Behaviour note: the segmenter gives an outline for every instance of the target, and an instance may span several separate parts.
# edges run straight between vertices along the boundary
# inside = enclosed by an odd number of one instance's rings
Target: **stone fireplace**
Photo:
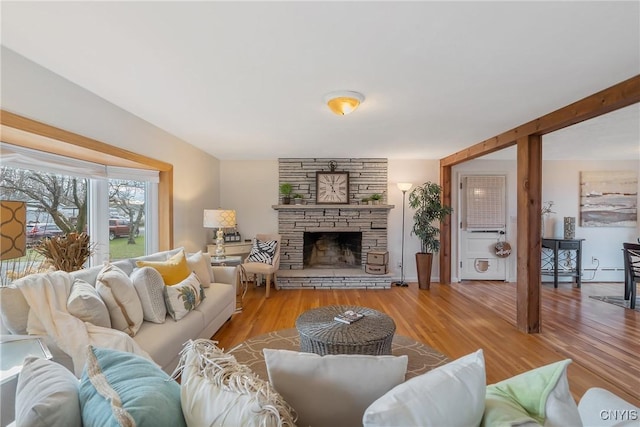
[[[280,269],[278,273],[278,285],[283,288],[390,288],[390,275],[376,275],[365,273],[364,268],[368,251],[387,251],[387,231],[388,213],[394,206],[386,204],[387,176],[387,159],[362,158],[356,159],[336,159],[308,158],[304,159],[279,159],[279,183],[291,183],[294,193],[302,194],[304,202],[300,205],[277,204],[272,207],[278,211],[278,229],[282,239],[280,249]],[[349,172],[349,204],[316,204],[316,172],[329,170],[329,162],[337,164],[335,171]],[[362,199],[373,194],[382,194],[382,205],[362,204]]]

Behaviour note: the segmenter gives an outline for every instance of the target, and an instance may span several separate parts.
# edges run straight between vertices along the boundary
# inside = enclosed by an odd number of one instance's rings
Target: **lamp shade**
[[[0,225],[1,245],[0,260],[6,260],[20,257],[25,255],[26,251],[26,206],[24,202],[4,200],[0,202]]]
[[[235,210],[204,210],[203,225],[204,228],[228,228],[236,226],[236,214]]]
[[[397,183],[397,188],[404,192],[408,191],[412,186],[412,183]]]
[[[336,92],[332,92],[324,96],[324,102],[327,104],[331,111],[338,115],[346,115],[356,110],[360,104],[364,101],[364,96],[358,92],[350,91],[338,91]]]

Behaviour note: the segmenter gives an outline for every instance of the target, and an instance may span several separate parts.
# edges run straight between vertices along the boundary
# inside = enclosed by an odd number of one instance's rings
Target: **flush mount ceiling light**
[[[346,115],[356,110],[360,104],[365,100],[364,95],[353,91],[337,91],[329,93],[324,96],[324,101],[333,112],[338,115]]]

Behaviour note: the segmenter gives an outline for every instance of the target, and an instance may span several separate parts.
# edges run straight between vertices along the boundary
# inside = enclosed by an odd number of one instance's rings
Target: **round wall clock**
[[[349,172],[339,172],[333,171],[329,172],[319,171],[316,174],[316,204],[349,204]]]

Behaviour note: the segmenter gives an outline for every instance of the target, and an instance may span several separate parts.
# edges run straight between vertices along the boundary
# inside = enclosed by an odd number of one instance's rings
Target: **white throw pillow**
[[[298,425],[318,427],[350,427],[361,425],[363,414],[366,408],[378,398],[404,381],[408,360],[407,356],[330,355],[322,356],[315,354],[285,350],[263,349],[269,380],[273,386],[296,411],[299,416]]]
[[[198,252],[187,257],[187,263],[190,270],[195,273],[204,288],[208,288],[212,282],[211,277],[211,266],[210,257],[205,257],[201,250]]]
[[[481,421],[484,409],[486,384],[485,366],[482,349],[411,379],[399,385],[366,408],[362,422],[365,427],[378,427],[385,426],[458,427],[478,426]]]
[[[245,427],[261,427],[294,426],[295,412],[271,386],[268,382],[258,377],[247,366],[239,364],[232,355],[226,354],[211,341],[199,339],[186,344],[181,361],[182,372],[181,379],[181,401],[183,413],[188,426]]]
[[[131,280],[125,272],[112,264],[106,263],[98,275],[96,281],[96,288],[109,310],[111,320],[112,328],[123,331],[131,336],[135,335],[139,329],[143,321],[143,313],[141,304],[139,298]]]
[[[58,363],[44,359],[30,356],[24,359],[23,367],[19,375],[16,392],[15,416],[16,426],[27,427],[82,427],[79,396],[79,380],[67,369]]]
[[[204,291],[198,278],[193,272],[188,277],[178,284],[170,286],[165,286],[163,290],[167,311],[174,320],[180,320],[199,305],[205,297]]]
[[[75,279],[72,286],[71,291],[67,301],[67,309],[69,313],[85,322],[91,323],[95,325],[107,328],[111,328],[111,323],[109,311],[96,289],[84,280]]]
[[[134,270],[130,277],[141,303],[144,320],[160,324],[165,322],[167,311],[164,299],[164,291],[165,285],[161,274],[155,269],[151,267],[143,267]]]

